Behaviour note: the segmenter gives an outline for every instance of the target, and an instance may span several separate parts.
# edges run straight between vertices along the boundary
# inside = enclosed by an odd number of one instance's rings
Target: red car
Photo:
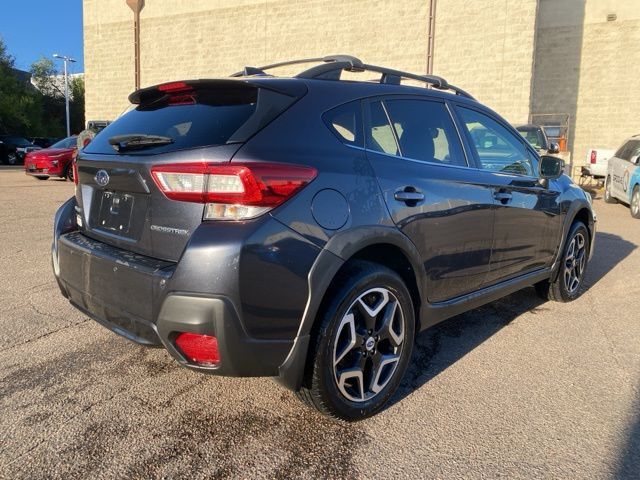
[[[25,156],[24,163],[25,173],[36,177],[41,180],[45,180],[52,176],[73,180],[73,172],[72,161],[76,153],[77,147],[77,136],[72,136],[59,141],[48,148],[31,152]]]

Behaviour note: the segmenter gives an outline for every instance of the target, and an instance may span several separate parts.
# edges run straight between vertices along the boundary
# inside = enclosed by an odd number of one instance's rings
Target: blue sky
[[[23,70],[29,70],[31,64],[42,56],[50,58],[55,52],[73,57],[78,62],[70,65],[70,73],[84,72],[83,57],[82,8],[82,0],[2,0],[0,19],[0,35],[4,40],[9,53],[15,57],[15,66]]]

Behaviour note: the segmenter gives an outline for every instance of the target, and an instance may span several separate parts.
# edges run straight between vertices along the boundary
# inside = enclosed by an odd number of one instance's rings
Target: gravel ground
[[[0,367],[0,477],[5,478],[336,478],[532,478],[640,478],[640,250],[640,222],[632,219],[626,207],[595,201],[599,222],[595,255],[589,268],[585,295],[572,304],[543,303],[530,288],[450,320],[420,335],[412,365],[392,405],[374,418],[353,425],[329,421],[300,404],[293,395],[269,379],[239,379],[204,376],[179,367],[162,349],[145,349],[111,333],[72,308],[59,294],[48,259],[55,208],[73,194],[73,185],[60,180],[38,181],[13,168],[0,168]]]

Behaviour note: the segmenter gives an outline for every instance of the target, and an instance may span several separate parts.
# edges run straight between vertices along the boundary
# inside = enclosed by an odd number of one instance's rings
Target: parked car
[[[54,144],[50,148],[29,152],[25,158],[25,173],[33,176],[40,180],[45,180],[52,176],[65,178],[73,182],[73,172],[72,161],[75,155],[77,149],[76,142],[77,136],[70,136]]]
[[[635,218],[640,218],[640,135],[635,135],[625,141],[622,145],[608,161],[605,188],[604,200],[608,203],[616,203],[619,201],[629,205],[631,214]]]
[[[28,139],[28,140],[35,145],[36,145],[42,148],[48,148],[52,146],[54,144],[61,140],[60,138],[50,137],[32,137]]]
[[[587,152],[586,163],[582,168],[583,174],[594,178],[595,179],[603,179],[607,176],[608,160],[614,155],[615,150],[611,149],[597,148],[590,148]]]
[[[39,149],[41,148],[33,144],[24,138],[16,135],[0,135],[0,160],[5,164],[14,165],[22,162],[26,153]]]
[[[555,154],[559,153],[559,147],[557,143],[550,142],[543,127],[539,125],[532,124],[516,125],[516,130],[541,154]]]
[[[365,64],[351,56],[298,61],[320,63],[291,78],[271,77],[262,69],[248,67],[233,78],[171,82],[138,90],[128,97],[136,107],[118,118],[77,155],[76,195],[59,208],[54,221],[53,269],[62,293],[75,307],[114,332],[143,345],[162,345],[180,364],[203,373],[237,376],[272,376],[320,412],[348,420],[360,419],[380,411],[398,387],[409,361],[417,331],[533,284],[543,297],[564,302],[578,298],[593,245],[595,217],[589,196],[562,173],[562,160],[540,155],[502,117],[439,77],[418,75]],[[344,71],[380,73],[380,82],[339,80]],[[401,77],[421,81],[434,89],[401,85]],[[482,128],[497,141],[479,142],[473,131]]]

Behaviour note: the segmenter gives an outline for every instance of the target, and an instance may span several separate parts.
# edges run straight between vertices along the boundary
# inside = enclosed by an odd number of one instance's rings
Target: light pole
[[[66,120],[67,137],[71,136],[70,135],[70,127],[69,104],[68,79],[67,80],[68,71],[67,66],[68,62],[76,62],[76,60],[72,58],[62,55],[56,54],[53,55],[54,58],[62,59],[64,63],[64,72],[65,94]]]

